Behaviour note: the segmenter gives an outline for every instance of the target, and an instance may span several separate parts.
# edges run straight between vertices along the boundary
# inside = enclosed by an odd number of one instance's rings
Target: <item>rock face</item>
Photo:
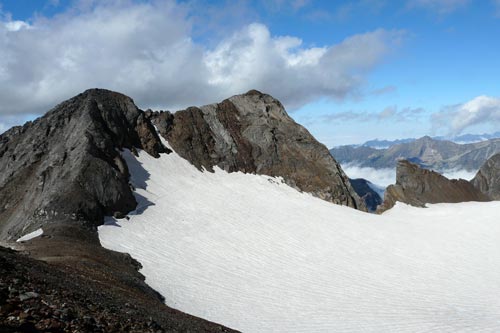
[[[153,113],[153,121],[161,134],[178,154],[200,169],[204,168],[210,171],[216,166],[229,172],[239,171],[274,176],[280,176],[291,186],[331,202],[364,210],[364,204],[355,192],[339,164],[334,160],[325,146],[316,141],[306,129],[293,121],[287,114],[280,102],[268,95],[252,90],[245,94],[234,96],[219,103],[205,106],[199,108],[193,107],[172,114],[168,112]]]
[[[67,222],[77,222],[89,228],[101,224],[105,215],[111,215],[115,212],[127,212],[135,208],[136,203],[128,182],[129,177],[127,167],[118,150],[140,148],[155,156],[166,151],[152,125],[129,97],[110,91],[94,89],[85,92],[59,105],[42,117],[21,127],[14,127],[0,136],[0,239],[15,239],[25,233],[48,223]]]
[[[353,163],[362,167],[383,168],[393,168],[399,159],[406,159],[422,167],[437,170],[458,169],[470,171],[477,171],[487,159],[496,153],[500,152],[500,139],[492,139],[481,142],[466,144],[458,144],[450,141],[433,139],[427,136],[413,141],[397,144],[385,149],[377,149],[365,146],[356,147],[352,146],[343,146],[331,149],[330,151],[337,161],[342,164]]]
[[[377,208],[383,201],[381,197],[370,185],[371,183],[365,179],[361,178],[355,179],[350,179],[351,184],[358,195],[364,202],[369,212],[374,212]]]
[[[383,204],[378,208],[377,212],[382,212],[393,207],[396,201],[402,202],[419,207],[424,207],[426,203],[453,203],[469,201],[490,201],[490,198],[477,189],[469,182],[462,179],[456,180],[454,179],[450,180],[436,172],[430,170],[422,169],[417,165],[405,160],[400,160],[397,165],[396,180],[396,185],[391,185],[386,189]]]
[[[500,154],[496,154],[486,161],[480,169],[476,175],[471,181],[472,184],[482,192],[494,200],[500,200]]]

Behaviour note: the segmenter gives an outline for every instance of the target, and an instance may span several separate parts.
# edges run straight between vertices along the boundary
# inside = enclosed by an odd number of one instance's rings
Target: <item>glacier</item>
[[[447,204],[435,204],[423,209],[400,204],[381,215],[368,214],[346,207],[335,205],[289,187],[280,178],[240,173],[229,173],[216,168],[214,173],[200,171],[174,152],[156,159],[141,150],[136,157],[125,149],[122,154],[128,165],[138,205],[136,210],[128,214],[129,219],[107,218],[105,224],[99,227],[99,237],[103,247],[130,254],[141,263],[146,282],[164,296],[167,306],[246,332],[500,332],[500,202]]]

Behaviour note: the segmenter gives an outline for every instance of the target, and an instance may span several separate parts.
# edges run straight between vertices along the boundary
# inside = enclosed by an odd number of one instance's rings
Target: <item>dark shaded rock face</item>
[[[476,175],[470,182],[483,193],[487,195],[494,200],[500,200],[500,154],[496,154],[487,160],[480,169]]]
[[[229,172],[239,171],[274,176],[281,176],[291,186],[331,202],[365,210],[364,202],[358,197],[340,166],[333,158],[326,147],[315,140],[305,128],[296,123],[288,116],[281,103],[272,97],[254,90],[245,94],[234,96],[220,103],[204,106],[200,108],[192,107],[172,114],[168,112],[153,113],[153,121],[161,134],[178,154],[200,169],[204,168],[212,172],[214,165]]]
[[[377,208],[383,201],[380,195],[374,190],[369,186],[370,182],[362,178],[356,179],[350,179],[353,188],[361,199],[363,200],[369,212],[374,212]]]
[[[386,189],[383,204],[378,208],[377,212],[382,212],[393,207],[397,201],[420,207],[424,207],[426,203],[454,203],[470,201],[490,201],[490,198],[477,189],[469,182],[462,179],[456,180],[454,179],[450,180],[436,172],[420,168],[419,166],[405,160],[400,160],[397,165],[396,180],[396,185],[391,185]]]
[[[66,221],[77,221],[89,227],[101,224],[104,215],[111,215],[115,212],[127,212],[135,208],[136,203],[128,183],[129,176],[126,164],[121,158],[119,150],[123,148],[142,148],[155,157],[166,150],[162,145],[153,127],[129,97],[108,90],[91,89],[59,105],[42,117],[21,127],[15,127],[0,136],[0,239],[14,239],[27,231],[33,230],[47,223]]]

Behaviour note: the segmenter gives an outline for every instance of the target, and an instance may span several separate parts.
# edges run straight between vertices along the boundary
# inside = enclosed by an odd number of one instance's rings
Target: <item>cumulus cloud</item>
[[[120,91],[134,98],[140,107],[175,108],[212,102],[254,88],[267,92],[282,100],[286,107],[293,109],[319,97],[344,98],[356,93],[363,84],[365,74],[376,66],[404,36],[402,31],[377,30],[348,37],[338,44],[315,47],[306,45],[298,38],[291,36],[273,36],[265,25],[256,23],[243,26],[210,46],[197,42],[192,36],[194,28],[189,6],[162,0],[147,2],[121,1],[90,1],[86,0],[51,18],[38,17],[29,22],[11,21],[7,15],[0,16],[0,114],[42,113],[55,104],[88,88],[99,87]],[[307,3],[298,1],[297,6]]]
[[[440,112],[433,115],[434,127],[443,127],[448,128],[450,135],[455,135],[460,134],[466,129],[476,125],[485,125],[498,127],[500,124],[500,98],[485,96],[479,96],[463,104],[446,107]]]
[[[469,0],[409,0],[407,5],[411,8],[422,8],[430,10],[439,14],[447,14],[464,7],[469,3]]]

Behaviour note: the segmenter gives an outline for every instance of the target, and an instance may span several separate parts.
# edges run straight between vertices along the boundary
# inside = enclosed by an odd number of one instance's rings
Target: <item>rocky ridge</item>
[[[377,212],[380,213],[393,207],[397,201],[420,207],[424,207],[426,203],[455,203],[469,201],[491,201],[490,197],[483,193],[470,182],[462,179],[448,179],[435,171],[424,169],[415,164],[405,160],[400,160],[397,165],[396,174],[396,183],[387,187],[382,205],[378,207]]]
[[[365,206],[352,187],[348,178],[325,146],[321,144],[303,127],[293,121],[279,101],[268,95],[253,90],[244,94],[234,96],[219,103],[199,107],[191,107],[173,114],[169,112],[149,113],[153,122],[161,134],[178,154],[200,169],[212,170],[216,166],[229,172],[239,171],[272,176],[281,176],[287,184],[302,191],[308,192],[322,199],[335,203],[365,210]]]

